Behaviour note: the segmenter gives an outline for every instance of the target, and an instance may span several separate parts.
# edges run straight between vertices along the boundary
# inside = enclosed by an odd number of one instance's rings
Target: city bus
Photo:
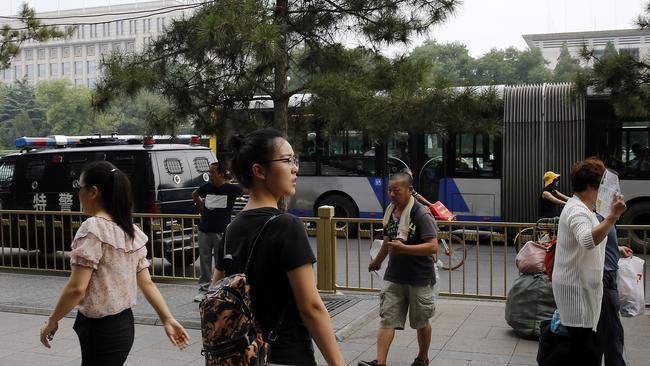
[[[299,178],[296,195],[290,200],[289,211],[300,216],[316,216],[317,206],[333,205],[337,217],[381,218],[388,202],[387,181],[389,175],[407,167],[413,172],[416,190],[431,202],[440,201],[462,221],[486,221],[535,222],[538,218],[539,199],[543,187],[542,178],[545,171],[552,170],[562,175],[560,191],[570,195],[570,168],[575,161],[590,156],[598,156],[619,175],[622,190],[627,200],[628,210],[620,222],[626,224],[650,224],[650,121],[617,118],[607,95],[573,93],[570,84],[537,84],[496,87],[504,102],[503,129],[498,133],[472,133],[442,134],[435,131],[419,132],[392,131],[382,136],[372,136],[362,131],[346,130],[333,133],[319,126],[319,119],[301,112],[312,97],[308,94],[293,95],[290,101],[289,139],[300,160]],[[259,118],[272,121],[272,101],[263,99],[251,102],[247,118]],[[229,155],[223,140],[217,143],[217,156],[222,160]],[[643,238],[631,232],[633,243],[640,245]],[[223,136],[233,131],[221,131]]]

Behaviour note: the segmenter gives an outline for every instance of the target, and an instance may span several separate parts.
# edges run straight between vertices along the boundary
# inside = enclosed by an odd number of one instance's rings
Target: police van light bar
[[[16,139],[15,142],[16,147],[20,149],[32,148],[45,147],[55,147],[72,146],[77,145],[81,142],[79,138],[72,138],[64,136],[56,135],[58,136],[38,137],[21,137]]]

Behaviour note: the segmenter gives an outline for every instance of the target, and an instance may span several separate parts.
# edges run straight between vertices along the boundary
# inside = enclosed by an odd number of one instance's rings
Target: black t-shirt
[[[542,218],[548,218],[559,217],[561,210],[560,206],[543,197],[543,192],[541,197],[540,196],[539,217]],[[556,198],[560,199],[553,185],[548,185],[550,186],[545,187],[543,191],[544,192],[549,192]]]
[[[420,286],[429,285],[435,283],[435,279],[433,266],[434,264],[431,256],[418,256],[400,253],[398,254],[390,254],[390,259],[383,279],[396,283]],[[415,202],[411,211],[410,216],[411,221],[407,239],[403,244],[410,245],[422,244],[428,239],[437,237],[437,225],[433,216],[430,210],[417,202]],[[398,233],[399,221],[392,217],[388,224],[384,229],[385,235],[392,240],[396,240]]]
[[[208,182],[197,189],[198,195],[204,199],[204,208],[201,213],[201,219],[198,226],[202,232],[211,233],[223,233],[230,220],[236,198],[242,196],[242,191],[240,187],[234,184],[226,183],[218,187],[210,182]]]
[[[276,341],[270,342],[271,348],[270,362],[279,364],[296,365],[316,365],[311,338],[300,317],[292,290],[286,272],[306,264],[314,264],[316,260],[310,245],[304,225],[300,219],[290,214],[283,214],[271,221],[257,242],[247,274],[250,283],[253,312],[261,327],[266,340],[270,331],[275,329],[283,309],[288,306],[285,316],[278,333]],[[266,221],[274,215],[282,214],[277,208],[259,208],[241,212],[228,227],[225,237],[227,253],[234,257],[234,268],[224,270],[224,239],[219,243],[216,264],[217,269],[229,275],[243,271],[254,239]]]

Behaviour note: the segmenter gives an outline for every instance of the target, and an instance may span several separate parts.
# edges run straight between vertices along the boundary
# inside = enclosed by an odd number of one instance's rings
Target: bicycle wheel
[[[439,239],[438,257],[442,262],[442,268],[446,270],[454,270],[462,266],[467,254],[465,244],[463,239],[456,235],[451,235],[451,243],[450,243],[443,239]]]

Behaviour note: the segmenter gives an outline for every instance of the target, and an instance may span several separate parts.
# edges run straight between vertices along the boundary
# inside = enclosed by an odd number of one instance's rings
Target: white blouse
[[[599,224],[597,217],[579,198],[573,196],[567,202],[560,216],[552,282],[553,291],[562,324],[566,326],[596,329],[600,314],[603,289],[602,283],[606,242],[606,238],[596,245],[593,240],[592,229]]]

